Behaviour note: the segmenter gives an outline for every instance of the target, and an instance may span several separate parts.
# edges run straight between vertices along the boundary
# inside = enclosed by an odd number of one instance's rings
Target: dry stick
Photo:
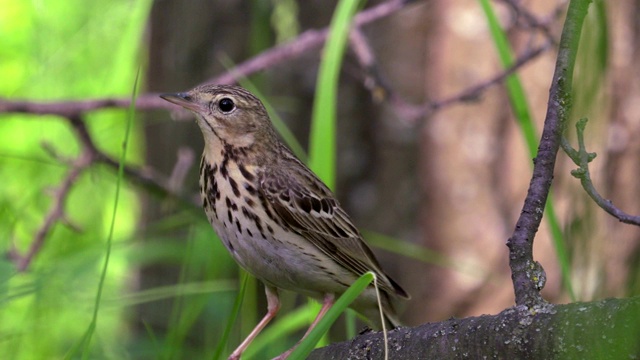
[[[81,173],[91,165],[95,160],[95,154],[84,142],[80,156],[73,161],[71,168],[59,186],[55,191],[53,197],[53,203],[46,216],[42,224],[38,230],[25,256],[20,256],[15,249],[12,252],[17,262],[17,267],[18,271],[25,271],[32,262],[34,257],[41,249],[47,236],[56,222],[57,221],[65,218],[64,206],[67,198],[72,186],[77,180]],[[90,138],[82,121],[79,117],[67,118],[72,123],[78,137],[83,138]]]
[[[640,226],[640,216],[630,215],[613,205],[612,201],[602,197],[594,186],[590,175],[589,164],[596,156],[596,154],[587,152],[584,140],[584,132],[586,127],[587,119],[583,118],[576,123],[577,136],[579,145],[578,150],[573,149],[565,137],[562,138],[561,146],[566,153],[579,168],[571,172],[572,175],[580,180],[583,187],[586,192],[594,201],[598,206],[623,223]]]
[[[516,15],[517,18],[523,19],[526,23],[525,25],[534,29],[539,29],[543,33],[547,40],[556,45],[552,30],[549,27],[550,19],[554,19],[561,15],[564,8],[564,4],[560,4],[553,10],[546,20],[540,20],[519,2],[514,0],[502,0],[502,2],[508,5]]]
[[[407,102],[388,85],[379,72],[374,53],[367,39],[359,27],[354,26],[350,34],[350,47],[364,72],[362,81],[366,89],[370,91],[374,99],[379,101],[387,99],[409,126],[416,125],[419,119],[430,115],[434,112],[455,104],[476,99],[488,88],[503,82],[503,80],[526,64],[551,48],[554,43],[553,39],[538,47],[530,50],[519,56],[509,68],[486,80],[464,89],[459,93],[444,99],[430,102],[420,105],[414,105]]]
[[[199,200],[199,195],[191,197],[185,195],[179,192],[173,190],[169,180],[151,168],[144,168],[140,169],[130,165],[125,165],[124,170],[125,177],[129,180],[151,192],[160,196],[175,200],[195,210],[201,211],[201,204]],[[119,162],[100,151],[98,162],[108,166],[114,169],[118,169],[118,163]]]
[[[406,102],[396,93],[392,91],[389,92],[389,101],[394,107],[399,114],[403,115],[408,125],[420,125],[419,119],[429,116],[438,111],[453,105],[478,99],[485,90],[493,86],[501,83],[510,75],[514,73],[523,66],[551,48],[551,42],[548,43],[529,51],[517,58],[513,65],[490,78],[475,85],[469,86],[458,93],[440,100],[428,102],[423,105],[415,106]]]
[[[83,171],[94,164],[101,163],[117,169],[119,163],[97,148],[82,119],[78,116],[67,118],[75,134],[82,146],[81,154],[71,162],[71,168],[54,193],[53,197],[54,201],[42,224],[36,233],[26,254],[21,256],[14,245],[10,252],[10,256],[17,264],[18,271],[26,271],[33,260],[44,244],[46,238],[56,221],[65,220],[64,206],[71,188]],[[166,181],[149,171],[142,171],[126,165],[125,173],[128,179],[135,181],[154,191],[159,192],[168,197],[177,200],[194,208],[199,208],[199,201],[186,199],[170,187]]]
[[[72,101],[48,102],[39,102],[16,100],[0,100],[0,113],[23,113],[39,115],[57,115],[63,117],[70,118],[78,116],[91,111],[108,108],[128,108],[131,102],[131,98],[106,98],[104,99],[95,99]],[[136,99],[136,110],[143,110],[166,109],[173,109],[175,108],[160,98],[158,93],[148,93]]]
[[[207,81],[209,83],[235,83],[237,77],[245,77],[256,72],[261,71],[302,55],[311,49],[320,47],[326,39],[328,32],[328,27],[320,30],[308,30],[289,43],[267,50],[252,58],[238,65],[232,72],[228,72]],[[131,102],[131,98],[109,98],[102,99],[75,101],[68,101],[52,103],[42,102],[0,100],[0,113],[24,113],[45,115],[46,114],[57,115],[68,118],[92,111],[105,108],[128,108]],[[391,0],[362,11],[355,16],[354,21],[355,26],[360,26],[370,23],[399,11],[412,1],[404,0]],[[176,110],[175,106],[159,98],[157,93],[148,93],[136,98],[136,110],[148,110],[159,109]]]
[[[130,165],[125,165],[124,169],[124,173],[127,179],[133,181],[151,191],[190,206],[191,208],[200,209],[200,202],[195,197],[191,199],[185,197],[172,189],[170,182],[152,169],[138,169]],[[79,140],[87,151],[91,152],[94,159],[94,163],[100,163],[117,170],[119,166],[119,162],[102,151],[98,149],[86,128],[84,122],[77,120],[72,120],[71,124],[74,129]]]
[[[551,48],[550,42],[522,54],[511,67],[482,82],[469,87],[450,97],[440,100],[428,102],[424,104],[414,105],[407,102],[382,81],[376,71],[367,71],[365,78],[365,87],[371,91],[376,99],[386,96],[392,105],[403,118],[407,119],[409,125],[414,125],[418,119],[459,102],[465,102],[478,98],[484,90],[499,83],[526,64]],[[24,113],[36,115],[56,115],[64,117],[73,117],[88,112],[108,108],[128,108],[130,104],[130,98],[124,99],[101,99],[78,101],[67,101],[47,103],[27,101],[20,101],[0,100],[0,113]],[[175,106],[159,98],[157,93],[147,93],[137,98],[136,110],[155,110],[160,109],[175,110]],[[152,176],[126,167],[125,172],[134,176],[143,183],[148,183]],[[224,80],[228,76],[235,76],[246,75],[233,69],[218,78]],[[356,41],[358,46],[363,46],[367,43],[361,43],[364,38],[360,38]],[[111,165],[118,162],[105,160],[107,164]],[[248,62],[252,62],[258,58],[262,58],[261,54]],[[358,58],[362,48],[355,51]],[[255,68],[245,68],[245,71],[254,71]],[[375,62],[369,69],[375,69]]]
[[[381,101],[386,99],[391,91],[390,87],[382,78],[381,74],[378,72],[376,59],[373,51],[366,37],[362,32],[361,28],[355,26],[351,29],[349,39],[350,47],[360,65],[364,72],[362,82],[364,86],[372,95],[375,101]]]
[[[477,99],[483,91],[490,87],[501,83],[510,75],[514,73],[523,66],[551,48],[553,42],[547,42],[547,43],[526,52],[516,59],[516,60],[510,67],[490,78],[473,86],[471,86],[454,95],[442,100],[434,101],[429,103],[421,109],[423,116],[429,115],[431,113],[459,102],[471,101]]]
[[[419,105],[414,105],[407,102],[386,85],[376,70],[375,59],[371,57],[373,53],[363,35],[359,32],[361,26],[390,15],[404,7],[410,1],[392,0],[361,12],[355,17],[354,26],[355,32],[351,37],[351,44],[358,59],[365,70],[365,85],[373,94],[376,99],[387,96],[391,104],[403,118],[408,120],[409,125],[414,125],[418,119],[431,113],[459,102],[477,98],[485,89],[501,82],[509,75],[551,47],[549,43],[530,51],[519,57],[512,67],[483,82],[462,91],[458,94],[442,100]],[[314,48],[319,48],[326,38],[328,29],[306,31],[294,40],[284,45],[266,51],[240,64],[232,70],[207,81],[213,83],[233,83],[237,77],[249,75],[297,57]],[[103,108],[129,108],[130,98],[103,99],[49,103],[41,103],[26,101],[14,101],[0,100],[0,112],[9,112],[58,115],[68,117]],[[137,110],[176,109],[173,105],[162,100],[154,93],[148,93],[137,98],[136,105]],[[128,173],[135,176],[141,183],[149,183],[149,176],[127,168]],[[114,163],[109,161],[109,166]]]
[[[177,159],[172,171],[168,181],[169,188],[174,192],[178,192],[178,190],[184,187],[184,182],[194,162],[195,156],[194,152],[191,148],[187,147],[180,147],[177,152]]]
[[[104,164],[116,169],[119,167],[119,162],[97,148],[83,121],[78,117],[70,117],[70,123],[76,134],[76,136],[82,145],[84,151],[90,152],[95,162]],[[126,176],[136,181],[149,186],[152,190],[161,191],[168,195],[175,195],[179,200],[180,196],[171,191],[168,181],[161,179],[161,177],[150,170],[138,170],[131,166],[125,166],[124,172]]]
[[[509,258],[516,301],[517,305],[531,307],[546,304],[539,292],[539,284],[534,280],[544,273],[539,264],[533,260],[533,240],[540,224],[552,181],[556,157],[560,145],[562,134],[571,106],[571,96],[573,72],[583,22],[586,15],[590,0],[572,0],[569,6],[559,46],[559,50],[548,103],[548,107],[537,156],[534,160],[534,168],[527,196],[513,234],[507,242],[510,254]]]
[[[288,59],[297,57],[312,49],[321,47],[328,35],[328,28],[324,28],[320,30],[307,30],[297,37],[295,41],[262,52],[259,56],[244,62],[237,65],[232,72],[227,72],[219,76],[209,79],[204,83],[230,84],[235,83],[240,76],[245,77],[250,74],[267,69]],[[376,6],[358,13],[354,18],[353,27],[357,28],[372,22],[396,12],[412,1],[402,0],[392,0],[380,4]]]

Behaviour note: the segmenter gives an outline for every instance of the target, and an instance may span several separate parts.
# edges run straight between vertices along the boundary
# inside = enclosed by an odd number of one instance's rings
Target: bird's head
[[[186,92],[160,95],[163,99],[183,107],[193,112],[196,116],[197,122],[201,129],[206,143],[210,143],[214,136],[223,142],[234,146],[243,147],[251,146],[262,137],[271,137],[274,131],[267,113],[261,101],[243,88],[237,86],[223,85],[203,85]]]

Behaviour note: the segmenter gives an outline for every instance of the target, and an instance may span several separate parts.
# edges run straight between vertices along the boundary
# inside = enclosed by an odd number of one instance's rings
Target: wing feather
[[[383,272],[373,253],[364,242],[361,235],[330,191],[320,180],[313,176],[282,176],[282,174],[264,173],[259,177],[260,191],[282,222],[315,246],[341,266],[359,276],[369,271],[375,272],[379,280],[378,284],[386,293],[396,294],[402,297],[407,297],[406,292]]]

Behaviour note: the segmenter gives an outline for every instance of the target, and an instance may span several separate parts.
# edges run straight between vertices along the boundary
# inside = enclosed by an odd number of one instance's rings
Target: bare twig
[[[541,222],[553,177],[556,158],[564,129],[571,106],[571,96],[573,72],[583,22],[586,15],[590,0],[572,0],[569,6],[560,42],[557,60],[551,87],[546,117],[537,155],[534,161],[533,175],[531,179],[528,192],[519,218],[512,236],[507,241],[510,253],[509,259],[516,300],[516,304],[530,308],[546,304],[539,292],[539,275],[544,273],[541,266],[533,260],[533,240]]]
[[[555,42],[549,41],[542,45],[526,52],[517,58],[513,65],[490,78],[475,85],[469,86],[458,93],[443,99],[428,102],[421,105],[410,104],[387,84],[379,72],[375,56],[367,40],[358,27],[354,27],[351,32],[350,37],[351,48],[364,72],[362,81],[364,85],[371,93],[373,98],[378,101],[387,100],[408,126],[412,126],[417,124],[420,119],[428,116],[437,111],[458,103],[472,101],[479,98],[486,89],[503,82],[506,78],[537,57],[552,48]]]
[[[97,148],[82,119],[78,116],[74,116],[67,119],[75,133],[76,137],[81,145],[81,154],[73,160],[63,159],[61,160],[70,164],[71,168],[53,193],[53,202],[42,223],[35,235],[25,255],[20,255],[15,245],[10,251],[10,256],[15,263],[18,271],[26,271],[43,246],[48,235],[57,221],[68,224],[75,228],[67,217],[64,210],[65,202],[72,187],[84,170],[97,163],[102,163],[117,171],[119,163]],[[169,185],[169,181],[164,180],[159,176],[151,171],[138,170],[130,166],[125,166],[125,174],[127,178],[136,182],[155,192],[187,204],[193,208],[200,207],[197,201],[187,200]],[[53,156],[57,156],[53,150],[48,150]],[[181,163],[192,161],[187,159]]]
[[[65,203],[72,186],[84,170],[88,168],[95,160],[95,153],[84,144],[83,148],[79,157],[73,161],[71,168],[53,194],[53,203],[46,216],[42,224],[36,233],[27,252],[24,256],[20,256],[14,248],[12,255],[17,262],[17,267],[18,271],[25,271],[32,262],[34,257],[41,249],[47,236],[57,221],[66,219],[64,208]],[[69,121],[72,123],[77,135],[81,138],[88,135],[81,118],[69,118]]]
[[[528,9],[524,7],[516,0],[502,0],[502,2],[508,5],[514,13],[516,17],[516,21],[520,20],[524,21],[524,25],[529,28],[536,29],[542,32],[547,40],[554,45],[558,45],[549,25],[552,20],[556,19],[565,8],[565,3],[558,4],[558,5],[546,19],[540,19]]]
[[[378,70],[375,56],[369,43],[359,27],[355,27],[351,30],[349,39],[351,47],[350,47],[364,72],[363,81],[362,80],[364,86],[372,95],[375,101],[382,101],[386,99],[391,91],[390,87],[382,78]]]
[[[324,28],[320,30],[308,30],[299,35],[296,39],[286,44],[264,51],[260,55],[239,64],[235,67],[233,72],[228,72],[210,79],[204,83],[211,83],[226,84],[235,83],[239,77],[245,77],[306,53],[311,49],[318,48],[323,44],[328,35],[328,28]],[[405,7],[405,5],[411,2],[406,0],[391,0],[362,11],[355,16],[353,21],[354,29],[392,14]]]
[[[395,108],[398,113],[405,121],[409,125],[418,125],[420,119],[430,116],[435,112],[456,104],[473,101],[479,98],[485,90],[493,86],[501,83],[510,75],[514,73],[523,66],[551,48],[552,43],[547,43],[541,46],[527,52],[518,57],[513,65],[490,78],[479,83],[468,87],[458,93],[442,99],[428,102],[422,105],[414,105],[407,102],[391,89],[387,88],[389,101]]]
[[[563,136],[561,144],[563,149],[567,154],[579,168],[571,172],[572,175],[580,180],[583,187],[587,194],[593,199],[596,204],[608,213],[620,221],[624,223],[640,226],[640,216],[634,216],[626,213],[613,205],[612,201],[603,198],[596,189],[590,177],[589,162],[596,158],[596,154],[587,152],[584,140],[584,133],[588,119],[582,118],[576,124],[577,136],[579,146],[576,151]]]
[[[460,92],[447,98],[429,103],[424,111],[426,116],[429,112],[433,112],[452,105],[459,102],[471,101],[476,99],[488,88],[501,83],[509,76],[534,59],[551,48],[553,44],[549,42],[538,47],[526,52],[518,57],[514,63],[510,67],[488,79],[477,84],[466,88]]]
[[[177,192],[184,185],[184,181],[189,171],[193,164],[195,156],[193,150],[187,147],[182,147],[178,149],[177,160],[172,171],[171,175],[169,179],[169,187],[173,192]]]
[[[68,118],[76,117],[82,114],[92,111],[108,108],[121,108],[125,109],[129,107],[131,103],[131,98],[107,98],[103,99],[95,99],[72,101],[48,102],[36,102],[24,100],[12,100],[0,99],[0,113],[22,113],[38,115],[56,115]],[[148,93],[141,96],[136,99],[136,110],[174,109],[174,107],[164,101],[155,93]]]
[[[245,77],[295,58],[300,56],[312,49],[320,47],[326,39],[328,32],[328,28],[317,30],[307,30],[289,43],[267,50],[244,62],[237,65],[234,69],[206,81],[208,83],[235,83],[238,77]],[[132,99],[128,98],[114,98],[74,101],[52,102],[41,102],[5,100],[0,99],[0,113],[24,113],[42,115],[48,114],[71,118],[87,112],[105,108],[129,108]],[[354,25],[358,27],[370,23],[399,11],[412,1],[404,0],[391,0],[362,11],[355,16]],[[136,110],[177,109],[177,107],[163,100],[155,93],[150,93],[139,96],[136,100]]]
[[[146,190],[158,196],[175,200],[190,208],[200,210],[201,203],[194,197],[189,196],[173,190],[170,185],[170,181],[160,174],[151,168],[137,168],[130,165],[125,165],[124,170],[124,174],[126,179],[142,187]],[[98,162],[108,166],[117,172],[119,164],[117,161],[101,152]]]
[[[388,99],[403,120],[409,125],[415,125],[419,119],[432,114],[434,112],[458,103],[471,101],[478,98],[486,89],[503,82],[505,78],[551,48],[551,43],[544,44],[519,56],[511,67],[478,84],[465,88],[457,94],[438,100],[419,105],[410,104],[385,83],[375,68],[375,60],[369,57],[370,51],[367,47],[366,39],[357,33],[351,37],[352,45],[357,44],[354,51],[361,64],[366,69],[363,81],[365,86],[377,100]],[[65,117],[74,117],[84,113],[110,107],[127,108],[130,104],[130,98],[123,99],[114,98],[80,101],[67,101],[52,103],[0,100],[0,113],[25,113],[37,115],[57,115]],[[156,93],[148,93],[137,98],[136,105],[137,110],[176,109],[173,105],[161,100]],[[233,70],[220,76],[219,79],[224,80],[228,76],[240,77],[242,73],[238,73],[236,67]],[[142,179],[149,177],[138,174],[137,178]],[[252,71],[255,69],[246,69],[244,71]]]
[[[457,103],[474,100],[486,89],[500,83],[508,76],[552,47],[551,41],[520,56],[510,68],[481,83],[467,88],[458,93],[447,98],[416,105],[409,103],[387,85],[378,71],[374,55],[366,39],[360,30],[361,26],[389,15],[403,8],[410,1],[392,0],[360,12],[355,18],[353,31],[350,38],[353,51],[364,70],[363,84],[372,94],[376,100],[387,99],[407,125],[416,125],[418,120],[432,113]],[[239,77],[243,77],[292,59],[322,44],[326,38],[328,29],[308,30],[289,43],[266,51],[238,65],[233,69],[207,81],[207,83],[232,83]],[[109,98],[103,99],[50,103],[0,100],[0,112],[14,112],[36,114],[46,114],[70,117],[104,108],[129,108],[131,98]],[[174,106],[161,100],[155,92],[139,96],[136,101],[136,109],[141,110],[168,109],[176,110]],[[138,174],[137,178],[141,180],[146,177]]]

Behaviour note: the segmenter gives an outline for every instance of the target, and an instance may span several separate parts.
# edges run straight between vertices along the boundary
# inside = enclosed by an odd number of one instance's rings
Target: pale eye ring
[[[233,101],[229,98],[222,98],[218,103],[218,107],[223,113],[227,114],[233,111],[236,107]]]

